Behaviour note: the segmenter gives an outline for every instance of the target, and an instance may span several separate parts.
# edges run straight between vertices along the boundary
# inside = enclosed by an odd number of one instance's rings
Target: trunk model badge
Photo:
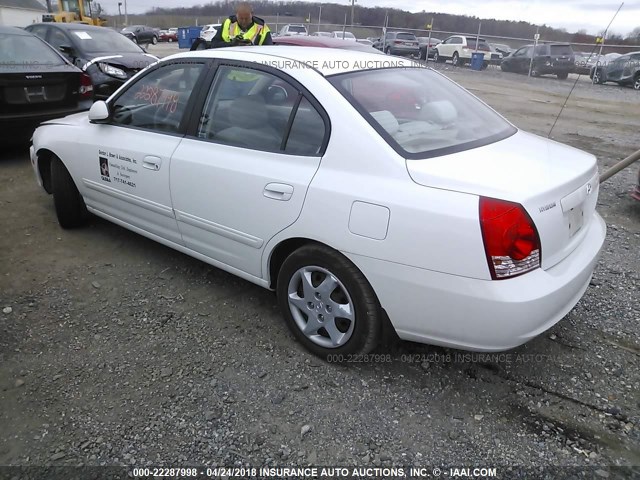
[[[556,207],[557,206],[556,202],[553,202],[539,207],[539,212],[542,213]]]
[[[592,192],[592,187],[591,183],[588,183],[586,187],[586,191],[587,195],[590,195]]]

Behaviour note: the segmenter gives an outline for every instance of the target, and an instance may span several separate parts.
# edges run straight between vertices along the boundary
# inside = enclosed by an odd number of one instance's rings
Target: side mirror
[[[61,52],[69,57],[75,57],[75,52],[74,48],[68,45],[62,45],[58,47]]]
[[[101,101],[94,102],[89,111],[89,119],[91,123],[105,123],[109,118],[109,110],[105,101]]]

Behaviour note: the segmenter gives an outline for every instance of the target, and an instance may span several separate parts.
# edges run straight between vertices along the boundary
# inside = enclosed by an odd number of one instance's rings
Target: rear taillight
[[[493,280],[510,278],[540,267],[541,261],[541,248],[539,236],[535,226],[531,218],[520,204],[491,198],[481,197],[479,207],[480,225],[489,268]]]
[[[392,43],[397,44],[402,44],[403,42],[399,40],[394,40],[394,42]]]
[[[80,97],[84,99],[91,98],[93,94],[93,87],[91,79],[89,75],[83,73],[81,74],[80,89]]]

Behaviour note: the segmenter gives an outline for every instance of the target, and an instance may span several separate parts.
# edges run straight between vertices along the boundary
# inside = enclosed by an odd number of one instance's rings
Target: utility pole
[[[354,25],[354,11],[355,1],[357,0],[351,0],[351,25],[352,29]]]
[[[127,26],[128,26],[128,17],[127,4],[127,0],[124,0],[125,19],[125,21],[124,25]]]
[[[319,33],[321,26],[321,19],[322,9],[322,5],[320,5],[319,10],[318,22],[318,26],[317,30]]]

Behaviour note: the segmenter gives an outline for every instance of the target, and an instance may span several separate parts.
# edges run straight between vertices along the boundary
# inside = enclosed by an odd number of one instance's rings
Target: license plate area
[[[569,236],[570,238],[574,236],[582,227],[584,222],[584,214],[583,210],[581,206],[577,206],[569,210],[566,215],[568,222]]]

